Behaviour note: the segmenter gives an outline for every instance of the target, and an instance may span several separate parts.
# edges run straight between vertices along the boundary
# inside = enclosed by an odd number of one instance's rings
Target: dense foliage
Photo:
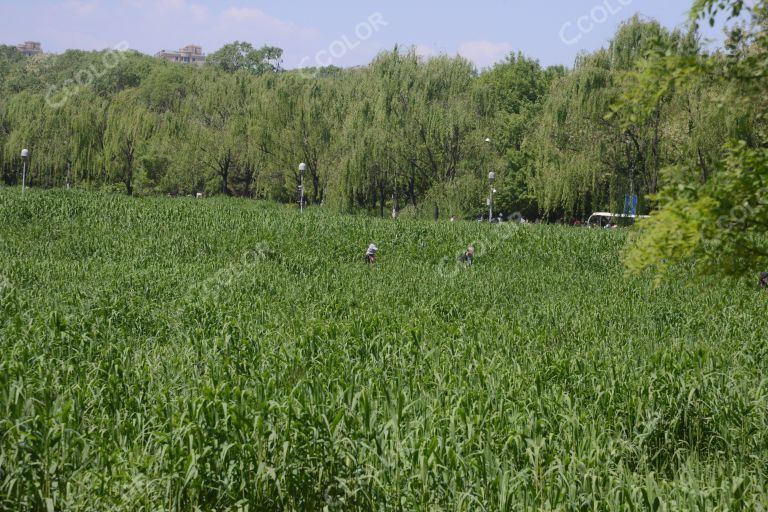
[[[495,109],[490,105],[480,108],[476,71],[465,59],[441,57],[422,62],[413,51],[396,50],[381,55],[365,69],[282,71],[279,64],[280,49],[266,47],[258,50],[238,41],[211,55],[207,65],[198,70],[129,52],[69,52],[30,59],[19,58],[9,47],[3,50],[0,107],[0,166],[6,184],[19,183],[21,162],[17,146],[32,150],[31,184],[46,187],[72,185],[81,188],[110,188],[138,195],[216,193],[288,202],[296,200],[299,162],[307,162],[306,195],[310,203],[328,203],[342,210],[365,208],[383,213],[395,201],[398,207],[411,206],[414,213],[437,206],[453,215],[472,215],[483,205],[486,173],[499,165],[498,152],[483,145]],[[530,61],[533,71],[544,74],[537,62]],[[539,87],[528,101],[536,101],[541,92]]]
[[[722,10],[735,22],[729,33],[725,53],[709,56],[681,56],[655,53],[642,62],[620,106],[623,111],[636,118],[647,117],[655,98],[668,95],[675,90],[699,94],[703,90],[711,91],[706,100],[717,110],[729,113],[720,120],[728,138],[727,144],[719,145],[709,134],[718,129],[711,124],[698,131],[706,157],[688,158],[665,170],[664,186],[654,198],[658,207],[649,221],[643,224],[637,239],[625,256],[630,270],[637,272],[652,266],[664,273],[670,265],[694,261],[701,273],[757,273],[768,268],[768,102],[768,2],[756,2],[752,8],[739,1],[710,1],[699,2],[701,20],[712,19]]]
[[[693,281],[679,268],[658,288],[645,277],[625,281],[618,256],[626,238],[623,232],[534,225],[518,226],[334,216],[319,208],[300,213],[271,203],[240,200],[140,199],[78,191],[33,191],[22,200],[17,189],[0,189],[0,509],[9,510],[431,510],[595,509],[600,510],[760,510],[768,507],[768,389],[765,385],[768,294],[717,280]],[[478,248],[474,266],[458,267],[455,258],[470,241]],[[363,252],[371,240],[380,245],[376,267],[363,264]]]
[[[672,165],[700,166],[707,177],[716,169],[721,146],[730,139],[755,141],[755,109],[715,101],[723,92],[723,82],[701,79],[684,87],[652,88],[643,114],[615,107],[635,86],[632,78],[650,53],[664,53],[683,59],[728,58],[703,52],[694,29],[669,31],[655,22],[636,17],[623,24],[607,48],[580,56],[572,69],[542,68],[536,60],[517,54],[480,73],[465,59],[441,56],[425,60],[402,47],[383,53],[367,66],[355,69],[324,68],[287,71],[281,68],[281,49],[236,41],[211,54],[204,68],[186,67],[130,52],[69,52],[26,59],[11,47],[0,48],[0,173],[7,184],[19,183],[21,147],[32,149],[31,179],[34,186],[54,187],[69,183],[80,188],[107,188],[140,195],[187,195],[200,192],[295,202],[299,183],[298,162],[307,162],[306,196],[311,204],[324,203],[340,211],[368,210],[384,216],[392,207],[410,214],[473,216],[483,210],[488,193],[487,172],[497,172],[497,210],[532,217],[569,218],[600,209],[621,210],[626,194],[640,194],[643,212],[652,207],[644,195],[658,193],[666,183],[661,170]]]

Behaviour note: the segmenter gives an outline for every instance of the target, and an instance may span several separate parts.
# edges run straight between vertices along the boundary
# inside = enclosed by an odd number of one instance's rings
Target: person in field
[[[761,289],[768,290],[768,272],[762,272],[760,275],[759,281],[759,285]]]
[[[475,251],[474,247],[470,245],[464,253],[458,258],[459,262],[463,263],[469,266],[473,264],[474,253]]]
[[[370,244],[366,252],[365,256],[365,260],[368,265],[372,265],[376,263],[376,256],[378,249],[375,244]]]

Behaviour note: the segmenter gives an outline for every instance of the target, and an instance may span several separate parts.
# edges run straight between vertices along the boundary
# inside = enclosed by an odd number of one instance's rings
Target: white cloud
[[[197,4],[190,3],[185,0],[121,0],[126,4],[136,10],[141,14],[154,17],[172,16],[176,23],[186,15],[196,20],[201,21],[207,19],[208,15],[208,11],[207,7]]]
[[[100,0],[67,0],[61,4],[64,9],[74,13],[77,16],[82,17],[87,16],[95,12],[100,6]]]
[[[189,9],[194,18],[200,21],[204,20],[208,18],[208,11],[207,7],[199,5],[191,5]]]
[[[415,51],[418,56],[427,59],[436,55],[436,51],[432,47],[425,45],[415,45]]]
[[[474,62],[478,67],[482,68],[491,66],[504,58],[513,50],[513,46],[507,42],[475,41],[470,41],[462,44],[459,48],[458,54]]]
[[[226,25],[232,24],[236,24],[257,30],[268,31],[268,33],[303,35],[311,35],[310,31],[302,29],[294,24],[269,15],[257,8],[248,8],[230,7],[221,13],[220,18],[221,22]]]

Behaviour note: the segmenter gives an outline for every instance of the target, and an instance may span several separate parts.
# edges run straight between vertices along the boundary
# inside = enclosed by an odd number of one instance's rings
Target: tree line
[[[8,186],[20,182],[21,147],[31,149],[30,176],[32,186],[107,189],[135,195],[188,195],[200,192],[288,202],[296,202],[300,162],[306,162],[305,193],[308,202],[350,212],[363,210],[384,216],[392,207],[406,214],[472,217],[484,210],[489,190],[488,172],[496,172],[497,211],[554,219],[580,217],[599,209],[621,210],[626,194],[639,194],[643,211],[654,206],[646,197],[659,193],[666,183],[662,170],[673,166],[695,167],[703,184],[716,172],[724,143],[735,139],[757,146],[763,120],[749,104],[719,101],[730,86],[719,80],[680,80],[666,87],[637,81],[656,56],[728,64],[736,48],[707,53],[694,25],[670,31],[654,21],[634,17],[621,26],[607,47],[578,57],[572,68],[541,66],[537,60],[517,53],[481,73],[462,57],[419,58],[414,49],[395,48],[379,55],[365,67],[283,70],[279,48],[235,42],[212,54],[201,68],[176,64],[130,51],[77,52],[24,58],[14,47],[0,46],[0,178]]]

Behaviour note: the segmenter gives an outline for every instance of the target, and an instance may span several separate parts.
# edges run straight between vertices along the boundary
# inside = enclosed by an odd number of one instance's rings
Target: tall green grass
[[[768,296],[743,283],[692,280],[681,268],[674,280],[656,287],[645,277],[625,281],[619,259],[625,233],[546,226],[496,226],[335,216],[316,209],[303,214],[274,205],[232,200],[147,199],[58,191],[32,191],[22,200],[17,189],[0,189],[0,510],[509,510],[542,509],[594,510],[765,509],[768,505],[768,362]],[[478,246],[476,265],[458,268],[454,259],[469,242]],[[372,240],[381,248],[375,268],[363,264],[363,251]]]

